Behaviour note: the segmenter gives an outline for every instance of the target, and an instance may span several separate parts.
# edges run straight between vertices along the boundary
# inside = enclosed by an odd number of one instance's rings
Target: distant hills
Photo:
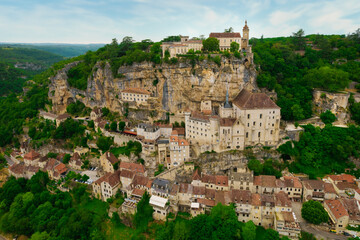
[[[25,48],[41,50],[44,51],[59,55],[64,57],[69,58],[81,55],[85,53],[90,50],[95,51],[104,46],[106,44],[67,44],[45,43],[36,43],[32,44],[20,43],[0,43],[0,47],[4,47],[5,46]]]

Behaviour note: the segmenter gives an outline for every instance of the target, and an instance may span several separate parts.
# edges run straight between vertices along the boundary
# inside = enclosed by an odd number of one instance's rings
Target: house
[[[37,166],[38,164],[38,162],[40,158],[40,154],[36,152],[36,151],[32,149],[32,150],[24,155],[24,161],[25,165]]]
[[[121,97],[122,101],[129,102],[135,102],[138,104],[145,104],[150,96],[150,92],[144,89],[138,88],[125,88],[121,93]]]
[[[196,216],[201,214],[205,214],[205,209],[201,206],[199,202],[192,202],[190,206],[190,213],[192,217],[196,217]]]
[[[153,207],[154,211],[153,214],[153,218],[156,220],[165,220],[167,215],[169,212],[169,210],[168,199],[156,195],[152,195],[150,199],[149,204]]]
[[[253,221],[255,225],[257,225],[261,226],[262,224],[261,198],[261,195],[257,193],[252,193],[251,198],[251,206],[250,217],[252,221]]]
[[[135,174],[135,175],[130,185],[130,189],[140,189],[145,191],[150,192],[150,188],[148,186],[149,178],[146,177],[141,175]]]
[[[239,167],[233,167],[230,172],[229,177],[229,184],[231,189],[249,190],[250,192],[253,188],[253,182],[254,178],[253,171],[252,171],[248,168],[246,164],[243,164]]]
[[[102,112],[101,108],[96,107],[94,108],[93,108],[90,114],[90,118],[91,120],[95,120],[102,117]]]
[[[261,226],[264,226],[265,228],[274,226],[274,222],[275,206],[275,199],[274,195],[266,194],[262,194],[260,195],[261,199]]]
[[[119,159],[115,157],[116,156],[112,153],[108,151],[101,155],[100,160],[100,164],[104,171],[104,172],[108,172],[112,173],[115,172],[114,165],[119,162]]]
[[[185,211],[189,209],[191,204],[191,200],[193,196],[193,187],[191,184],[185,183],[180,183],[179,187],[178,196],[180,211]]]
[[[53,158],[50,158],[46,163],[44,170],[48,172],[49,178],[53,179],[58,180],[62,177],[64,177],[67,171],[66,165]]]
[[[313,200],[321,202],[325,201],[324,200],[325,194],[324,189],[325,191],[324,182],[321,180],[304,180],[303,183],[303,201]]]
[[[82,163],[81,158],[79,154],[80,153],[74,153],[71,158],[70,157],[69,164],[70,168],[77,170],[81,170]]]
[[[291,212],[292,210],[292,202],[289,197],[288,194],[283,191],[281,191],[275,194],[275,211],[278,212]]]
[[[145,123],[139,123],[137,127],[137,137],[148,140],[157,140],[160,136],[161,134],[160,129],[158,126],[152,125]]]
[[[10,157],[13,162],[17,164],[20,163],[20,159],[22,159],[21,152],[17,150],[15,150],[11,152]]]
[[[287,193],[289,198],[293,201],[300,202],[301,200],[303,188],[301,183],[299,179],[296,177],[289,176],[285,176],[281,179],[276,181],[278,185],[278,191],[283,191]]]
[[[160,131],[160,137],[164,138],[168,138],[172,135],[173,131],[172,125],[170,124],[155,124],[159,127]]]
[[[235,42],[239,44],[240,47],[241,45],[241,36],[239,32],[230,32],[216,33],[212,32],[214,33],[210,33],[209,37],[215,38],[219,40],[219,47],[221,51],[226,50],[230,50],[230,46],[232,42]]]
[[[55,121],[57,117],[56,115],[48,112],[40,111],[40,112],[39,116],[44,118],[46,120]]]
[[[294,212],[281,211],[275,213],[274,225],[275,229],[280,235],[285,236],[291,239],[297,240],[299,238],[301,230],[300,225],[296,218]]]
[[[246,190],[232,189],[230,193],[231,195],[231,202],[235,204],[235,211],[238,217],[238,220],[242,222],[246,222],[250,220],[251,220],[252,201],[252,195],[250,191]]]
[[[56,119],[56,126],[59,127],[61,123],[65,121],[67,119],[71,117],[68,113],[63,113],[65,114],[58,115]]]
[[[18,179],[19,178],[20,178],[24,177],[24,173],[25,165],[24,163],[17,163],[13,164],[13,165],[9,167],[9,171],[10,175],[11,175]]]
[[[178,133],[174,131],[174,135],[171,135],[170,138],[169,153],[170,151],[170,165],[169,163],[167,167],[170,169],[170,168],[178,166],[187,161],[190,159],[190,145],[187,140],[179,138],[176,134]]]
[[[342,233],[346,228],[349,222],[349,215],[344,206],[340,200],[325,200],[324,203],[324,207],[327,212],[328,212],[330,219],[334,225],[337,233]]]
[[[336,199],[337,195],[336,191],[333,185],[333,184],[325,182],[324,183],[324,190],[325,196],[324,194],[324,199],[329,199],[333,200]]]
[[[169,166],[170,164],[171,165],[169,147],[169,139],[161,139],[161,138],[157,140],[157,151],[158,163],[168,167],[169,169]]]
[[[120,162],[119,167],[120,171],[125,170],[131,171],[139,175],[146,176],[147,176],[147,174],[144,165],[136,163],[122,162]]]
[[[176,57],[178,53],[179,54],[187,54],[189,50],[193,50],[194,52],[199,51],[201,51],[203,46],[202,44],[202,40],[199,40],[189,39],[189,36],[181,36],[181,41],[179,42],[163,42],[161,46],[162,48],[162,56],[165,57],[168,53],[170,58]]]
[[[96,197],[105,201],[115,195],[120,187],[121,183],[120,182],[120,171],[116,171],[113,173],[107,173],[92,184],[93,188],[93,193]]]
[[[275,176],[265,175],[261,175],[259,176],[255,176],[254,179],[253,188],[253,192],[263,194],[274,194],[277,190],[276,178]]]
[[[360,225],[360,205],[358,201],[356,199],[352,198],[341,198],[340,200],[345,208],[349,216],[349,220],[348,224],[353,225]]]
[[[169,196],[169,194],[171,190],[170,181],[165,179],[163,179],[157,178],[153,180],[151,188],[151,195],[154,195],[166,198],[170,197]]]

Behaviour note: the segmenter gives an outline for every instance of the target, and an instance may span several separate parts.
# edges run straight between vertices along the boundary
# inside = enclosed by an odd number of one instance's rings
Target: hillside
[[[78,56],[84,54],[88,51],[95,51],[100,48],[104,46],[104,44],[53,44],[49,43],[37,44],[24,44],[20,43],[14,44],[7,44],[3,43],[2,45],[0,42],[0,46],[6,46],[17,47],[22,48],[35,49],[51,53],[62,56],[63,57],[69,58]]]

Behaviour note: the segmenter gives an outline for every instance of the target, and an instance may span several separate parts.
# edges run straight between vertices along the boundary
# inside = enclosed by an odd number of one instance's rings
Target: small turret
[[[247,20],[245,20],[245,26],[243,28],[243,34],[241,48],[242,50],[246,50],[249,45],[249,27],[247,25]]]

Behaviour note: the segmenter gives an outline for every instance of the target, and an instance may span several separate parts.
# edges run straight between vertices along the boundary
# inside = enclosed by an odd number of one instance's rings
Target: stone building
[[[232,168],[229,175],[229,184],[231,189],[250,190],[250,192],[253,188],[253,181],[254,177],[253,172],[245,165],[247,164],[242,164],[241,166]]]
[[[181,36],[181,41],[179,42],[163,42],[161,46],[162,48],[162,56],[164,57],[166,56],[166,52],[168,52],[170,58],[174,57],[178,54],[184,54],[188,53],[189,50],[200,51],[201,51],[203,46],[202,44],[202,40],[193,40],[192,38],[190,41],[188,36]]]
[[[215,38],[219,40],[219,47],[221,51],[226,50],[230,50],[231,43],[234,42],[238,43],[240,47],[242,43],[241,38],[241,36],[239,32],[224,32],[222,33],[210,33],[209,37]]]
[[[121,97],[122,101],[129,102],[136,102],[137,104],[141,104],[146,103],[148,99],[150,96],[150,92],[144,89],[138,88],[126,88],[128,89],[124,89],[121,93]]]
[[[115,172],[114,166],[119,160],[120,159],[116,158],[114,154],[108,151],[109,152],[105,152],[100,158],[100,162],[102,169],[103,167],[104,172],[108,172],[112,173]]]
[[[191,144],[196,143],[204,149],[208,150],[223,151],[233,149],[243,150],[247,146],[252,146],[258,144],[266,146],[274,146],[279,142],[280,120],[280,108],[264,93],[253,93],[243,89],[230,103],[228,94],[227,92],[226,100],[220,107],[218,116],[194,112],[185,112],[186,138]]]
[[[169,150],[170,154],[170,163],[167,164],[167,167],[170,168],[175,167],[180,165],[186,161],[189,160],[190,156],[190,146],[187,140],[178,137],[177,133],[178,132],[174,131],[174,135],[171,135],[170,138]]]

